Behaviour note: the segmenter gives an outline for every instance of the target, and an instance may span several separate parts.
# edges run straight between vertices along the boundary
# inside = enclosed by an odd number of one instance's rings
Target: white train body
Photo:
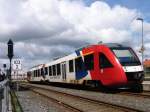
[[[59,59],[53,61],[46,64],[42,64],[34,67],[29,70],[29,71],[31,75],[29,80],[33,82],[35,81],[36,82],[43,81],[56,82],[67,83],[82,84],[84,80],[91,80],[91,77],[89,71],[86,77],[85,77],[79,80],[76,79],[75,66],[75,59],[79,57],[75,54],[77,53],[74,53],[72,54]],[[71,60],[73,61],[73,65],[72,68],[73,66],[71,73],[69,70],[69,61]],[[40,75],[36,75],[36,73],[33,73],[37,71],[38,73],[38,69],[40,71]],[[55,70],[53,70],[53,66],[55,66]],[[44,72],[44,74],[42,74],[42,73],[42,68]],[[57,65],[61,67],[60,68],[58,67],[57,66]],[[55,73],[52,72],[56,71],[55,72]]]

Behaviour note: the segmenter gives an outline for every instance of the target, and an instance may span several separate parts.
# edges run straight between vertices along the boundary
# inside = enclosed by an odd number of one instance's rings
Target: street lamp
[[[10,38],[7,44],[8,46],[8,55],[7,55],[10,61],[10,66],[9,73],[10,77],[9,77],[11,80],[11,62],[14,55],[13,52],[13,42]]]
[[[137,20],[141,21],[142,25],[142,35],[141,33],[142,39],[142,45],[140,51],[142,54],[142,64],[145,64],[143,63],[144,57],[144,52],[145,48],[144,47],[143,34],[143,20],[144,22],[143,18],[138,18],[135,20]]]

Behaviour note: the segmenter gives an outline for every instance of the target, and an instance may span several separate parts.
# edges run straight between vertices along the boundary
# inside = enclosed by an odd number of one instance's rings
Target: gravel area
[[[72,94],[86,97],[92,99],[98,100],[106,102],[112,102],[110,103],[115,104],[129,107],[137,109],[142,111],[149,112],[150,112],[150,100],[149,98],[145,98],[129,96],[120,95],[116,94],[106,93],[97,92],[89,91],[79,90],[62,88],[50,86],[40,85],[36,85],[44,88],[54,89],[53,90],[61,91]],[[34,83],[33,85],[35,85]]]
[[[22,107],[24,112],[70,112],[70,110],[60,105],[49,100],[44,97],[39,96],[41,95],[35,94],[35,93],[28,90],[29,91],[22,91],[16,92],[17,95],[19,99],[19,101]]]

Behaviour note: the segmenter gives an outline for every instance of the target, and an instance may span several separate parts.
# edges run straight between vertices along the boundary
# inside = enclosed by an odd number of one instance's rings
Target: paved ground
[[[144,81],[143,84],[143,89],[149,91],[150,91],[150,81]]]

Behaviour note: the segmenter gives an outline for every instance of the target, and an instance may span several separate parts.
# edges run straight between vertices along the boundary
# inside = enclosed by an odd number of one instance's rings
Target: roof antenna
[[[99,40],[98,44],[102,44],[104,42],[100,41]]]

